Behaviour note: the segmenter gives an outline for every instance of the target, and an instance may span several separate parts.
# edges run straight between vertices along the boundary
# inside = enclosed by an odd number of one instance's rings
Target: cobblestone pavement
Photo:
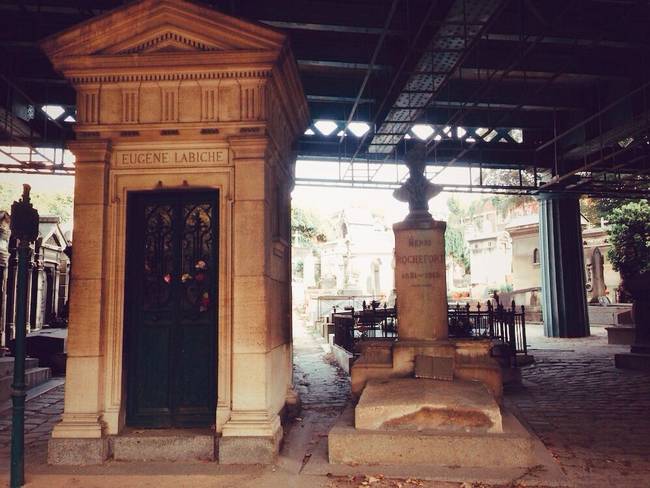
[[[530,324],[529,340],[536,363],[521,370],[525,386],[506,391],[507,401],[536,433],[560,463],[573,487],[650,487],[650,377],[646,374],[615,369],[613,365],[613,354],[628,350],[623,346],[607,346],[604,330],[594,328],[592,337],[581,339],[549,339],[543,337],[540,326]],[[376,488],[401,486],[450,487],[458,484],[356,477],[352,478],[306,479],[300,475],[301,468],[309,461],[313,450],[324,438],[349,397],[349,382],[346,374],[335,364],[331,355],[325,353],[313,334],[300,325],[294,329],[295,386],[302,399],[302,412],[288,429],[280,467],[289,476],[283,484],[290,486],[356,487],[371,485]],[[27,402],[26,431],[26,455],[30,465],[45,463],[48,437],[53,425],[59,420],[63,406],[63,385]],[[11,410],[0,412],[0,463],[8,466]],[[267,486],[264,475],[255,476],[257,486]]]
[[[47,444],[53,426],[60,420],[63,409],[64,386],[61,385],[37,397],[27,401],[25,413],[25,456],[28,461],[46,462]],[[9,459],[11,436],[11,409],[0,412],[0,461],[4,466]]]
[[[614,354],[629,351],[628,347],[608,345],[604,328],[592,328],[592,337],[577,339],[551,339],[543,337],[541,326],[532,325],[527,327],[536,363],[523,369],[524,388],[508,392],[506,398],[515,405],[521,416],[537,434],[558,461],[574,486],[585,487],[650,487],[650,376],[646,373],[615,369]]]

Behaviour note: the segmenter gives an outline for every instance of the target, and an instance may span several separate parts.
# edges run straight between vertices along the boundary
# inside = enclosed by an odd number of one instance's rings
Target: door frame
[[[130,427],[149,428],[190,428],[199,426],[206,427],[215,423],[218,400],[219,326],[220,308],[222,304],[220,292],[221,230],[222,217],[221,208],[221,190],[217,188],[192,187],[185,189],[169,189],[128,191],[126,196],[125,223],[124,282],[122,288],[124,299],[122,356],[125,402],[125,425]],[[182,415],[175,409],[170,413],[169,422],[161,423],[155,421],[149,422],[136,415],[135,396],[132,391],[136,386],[133,371],[136,357],[130,353],[134,345],[134,328],[129,324],[136,315],[138,303],[134,301],[134,294],[129,292],[131,286],[137,286],[136,281],[131,279],[132,273],[137,273],[138,260],[142,259],[141,251],[137,251],[132,246],[134,238],[132,225],[136,225],[136,213],[139,199],[178,202],[177,198],[186,198],[191,200],[193,195],[214,205],[213,217],[216,221],[212,231],[213,245],[214,276],[211,291],[214,302],[210,321],[213,325],[209,329],[209,341],[213,345],[208,366],[208,390],[210,419],[206,422],[195,422],[181,419]],[[170,370],[170,396],[173,389],[178,387],[176,377],[172,375]],[[174,407],[172,397],[169,404]],[[179,252],[175,245],[175,252]],[[168,358],[172,361],[172,354]]]

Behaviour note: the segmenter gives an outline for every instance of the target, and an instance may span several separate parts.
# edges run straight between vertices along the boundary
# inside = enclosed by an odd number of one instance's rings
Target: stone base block
[[[277,460],[282,436],[281,430],[277,435],[271,437],[261,436],[223,436],[219,439],[218,458],[220,464],[272,464]]]
[[[185,429],[151,430],[126,432],[111,439],[113,458],[117,461],[215,461],[215,437],[212,431]]]
[[[608,340],[608,344],[625,345],[633,345],[635,338],[635,326],[614,326],[610,327],[606,327]]]
[[[350,407],[340,418],[328,437],[329,462],[335,464],[414,465],[492,468],[531,467],[536,464],[534,439],[515,417],[508,413],[503,416],[503,433],[454,433],[443,431],[408,431],[362,430],[354,428],[354,412]]]
[[[110,457],[110,446],[108,438],[102,438],[50,438],[48,445],[48,463],[58,465],[92,465],[101,464]]]
[[[641,371],[650,372],[650,354],[632,353],[615,354],[615,367],[622,369],[627,369]]]
[[[369,380],[355,409],[355,428],[360,429],[395,431],[400,430],[423,431],[434,429],[440,432],[502,432],[502,419],[500,409],[490,391],[481,383],[468,381],[450,381],[416,378],[398,378],[383,380]]]

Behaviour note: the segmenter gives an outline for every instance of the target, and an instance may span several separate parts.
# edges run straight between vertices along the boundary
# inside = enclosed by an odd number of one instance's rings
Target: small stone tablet
[[[415,360],[415,377],[450,381],[453,381],[453,358],[451,357],[436,356],[416,355]]]

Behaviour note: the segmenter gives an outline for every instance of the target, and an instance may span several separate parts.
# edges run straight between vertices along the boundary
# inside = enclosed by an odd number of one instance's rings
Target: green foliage
[[[463,265],[467,273],[470,266],[469,251],[462,229],[448,226],[445,235],[445,251],[446,255],[451,256],[459,263]]]
[[[304,272],[304,263],[302,260],[298,260],[294,267],[294,274],[298,275],[298,276],[302,277]]]
[[[535,182],[535,177],[533,172],[528,170],[522,170],[521,173],[516,170],[511,170],[494,169],[490,170],[484,170],[483,183],[492,185],[516,187],[520,185],[529,186],[534,186]],[[535,200],[535,197],[528,195],[513,195],[495,194],[488,198],[495,208],[502,217],[506,216],[514,209],[524,204]],[[482,205],[478,202],[477,205]]]
[[[458,199],[452,196],[447,201],[447,205],[449,210],[449,214],[445,236],[445,254],[452,257],[457,262],[463,265],[466,272],[469,272],[470,264],[469,253],[469,249],[465,240],[463,223],[466,213]]]
[[[34,206],[38,211],[40,216],[57,216],[61,219],[61,223],[65,223],[71,220],[73,211],[73,196],[68,193],[54,191],[50,192],[41,192],[31,191],[31,198]],[[11,206],[13,202],[19,199],[22,193],[22,185],[15,183],[2,182],[0,185],[0,210],[10,211]]]
[[[292,243],[300,245],[307,246],[315,242],[323,242],[327,241],[326,231],[325,226],[320,218],[311,212],[297,207],[292,207],[291,214],[291,223]]]
[[[650,205],[646,199],[627,203],[614,209],[607,215],[609,240],[611,245],[608,256],[614,270],[619,271],[623,277],[632,277],[650,271]]]
[[[506,217],[510,212],[518,207],[535,200],[535,197],[528,195],[493,195],[490,199],[496,210],[502,217]]]
[[[622,199],[600,198],[590,198],[586,197],[581,199],[580,204],[581,212],[586,219],[596,226],[600,223],[601,218],[608,219],[608,217],[615,209],[637,201],[634,199]]]

